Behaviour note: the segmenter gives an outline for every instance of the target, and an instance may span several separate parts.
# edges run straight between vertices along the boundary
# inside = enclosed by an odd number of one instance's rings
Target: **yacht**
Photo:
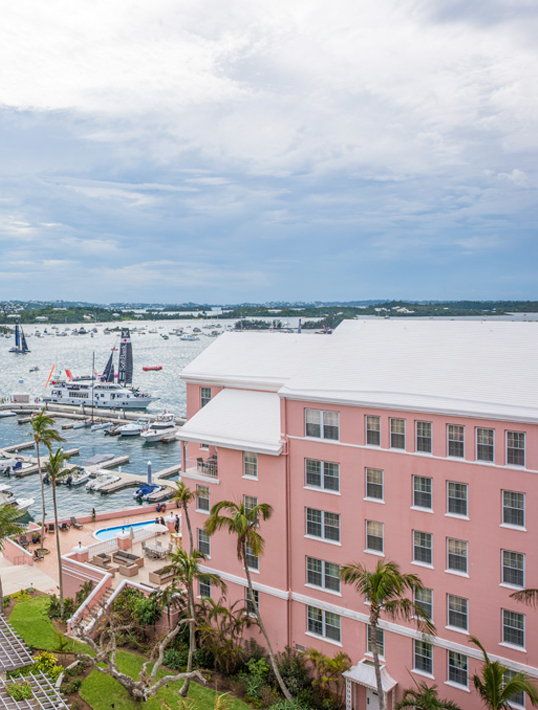
[[[70,487],[76,487],[88,482],[91,477],[91,471],[83,468],[84,467],[77,467],[67,476],[61,480],[61,483]]]
[[[175,424],[175,416],[172,414],[163,414],[158,417],[156,421],[150,424],[148,428],[141,432],[140,437],[146,442],[155,442],[160,440],[163,436],[168,435],[175,434],[177,430]]]
[[[149,422],[146,420],[138,420],[140,421],[131,422],[127,424],[120,426],[117,430],[120,436],[136,436],[141,435],[144,430],[148,427]]]
[[[19,512],[21,517],[26,514],[29,508],[36,501],[32,498],[16,498],[10,489],[8,484],[0,484],[0,505],[7,504],[14,506]]]
[[[51,394],[44,397],[44,401],[56,404],[86,405],[103,408],[146,409],[156,398],[140,393],[131,390],[114,383],[102,382],[96,382],[89,380],[85,381],[70,382],[58,381],[52,383]]]
[[[120,480],[120,477],[113,474],[106,470],[99,470],[96,475],[95,478],[86,483],[86,490],[100,491],[100,490],[109,484]]]

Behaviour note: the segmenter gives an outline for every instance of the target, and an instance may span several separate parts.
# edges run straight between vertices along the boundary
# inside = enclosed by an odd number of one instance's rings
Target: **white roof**
[[[330,335],[266,333],[230,333],[224,335],[184,369],[183,377],[188,381],[213,382],[228,386],[268,389],[290,399],[457,415],[464,415],[511,421],[538,422],[538,322],[430,320],[403,319],[377,319],[358,321],[345,321]]]
[[[351,668],[343,673],[343,677],[361,685],[377,690],[377,686],[375,676],[375,667],[368,662],[361,662]],[[397,685],[397,681],[392,678],[384,666],[381,669],[381,680],[384,693],[388,692]]]
[[[279,455],[282,451],[280,420],[280,399],[278,394],[246,390],[224,389],[182,426],[178,435],[181,440],[207,443],[227,448],[251,451],[273,455]]]

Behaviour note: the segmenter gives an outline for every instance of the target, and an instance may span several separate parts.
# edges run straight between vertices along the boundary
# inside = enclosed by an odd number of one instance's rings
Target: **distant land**
[[[392,317],[449,317],[474,316],[483,317],[509,315],[515,313],[538,313],[538,301],[410,301],[359,300],[347,302],[282,302],[227,304],[197,304],[193,303],[173,304],[119,303],[101,304],[65,301],[44,302],[32,301],[0,301],[0,323],[8,327],[18,321],[22,323],[105,323],[140,319],[147,320],[197,319],[227,319],[236,321],[240,328],[246,318],[249,327],[271,327],[289,317],[302,317],[304,328],[334,327],[344,319],[355,318],[363,316]],[[274,321],[259,320],[269,318]]]

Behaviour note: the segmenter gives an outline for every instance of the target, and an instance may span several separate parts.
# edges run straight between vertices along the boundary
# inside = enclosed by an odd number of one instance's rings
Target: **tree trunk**
[[[59,578],[60,600],[60,612],[62,619],[64,614],[63,580],[62,567],[60,543],[58,524],[58,519],[56,497],[56,483],[51,476],[51,486],[52,490],[53,504],[55,527],[55,531],[57,551],[58,561]]]
[[[372,650],[374,667],[378,697],[379,695],[380,710],[386,710],[386,701],[385,694],[383,690],[381,675],[381,670],[377,642],[378,614],[375,610],[370,617],[371,646]]]
[[[190,619],[189,624],[189,648],[187,668],[187,673],[192,673],[193,657],[196,650],[195,627],[195,618],[193,584],[193,580],[190,579],[188,591],[188,607]],[[191,678],[187,677],[179,692],[180,697],[186,697],[188,693]]]
[[[191,556],[194,548],[194,545],[192,529],[190,519],[187,508],[187,504],[183,504],[183,510],[184,512],[188,530],[190,543],[190,552]]]
[[[4,598],[3,587],[2,582],[0,577],[0,614],[3,615],[4,613]]]
[[[264,637],[266,642],[272,668],[280,688],[285,698],[291,701],[293,698],[283,680],[277,665],[272,646],[264,625],[262,621],[258,606],[255,600],[249,568],[247,563],[245,545],[242,543],[242,557],[247,583],[248,595],[251,603],[255,611],[255,615],[260,629]]]
[[[39,445],[39,441],[36,441],[36,445],[38,465],[38,470],[40,479],[42,500],[42,513],[41,536],[41,544],[40,548],[42,552],[44,548],[45,528],[45,519],[46,515],[45,500],[45,492],[43,476],[41,465],[40,452]]]

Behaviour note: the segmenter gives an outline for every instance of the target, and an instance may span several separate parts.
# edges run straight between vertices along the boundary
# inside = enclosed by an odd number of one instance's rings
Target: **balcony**
[[[190,477],[195,479],[208,480],[215,482],[218,482],[218,464],[216,456],[205,459],[201,457],[194,459],[187,459],[186,464],[186,471],[181,473],[180,476]]]

